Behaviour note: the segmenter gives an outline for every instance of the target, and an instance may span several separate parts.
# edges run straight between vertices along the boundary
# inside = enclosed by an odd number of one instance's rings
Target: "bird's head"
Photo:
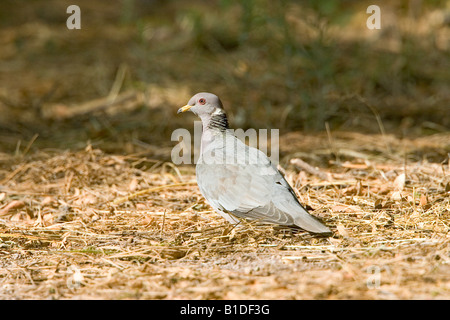
[[[202,118],[202,116],[211,116],[217,114],[224,113],[222,102],[220,101],[219,97],[211,93],[202,92],[196,94],[189,100],[188,104],[180,108],[177,113],[185,112],[190,111]]]

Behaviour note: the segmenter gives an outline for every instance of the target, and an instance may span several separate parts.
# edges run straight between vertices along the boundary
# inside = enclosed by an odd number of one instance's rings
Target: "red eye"
[[[204,105],[206,102],[207,101],[203,98],[201,98],[197,101],[202,105]]]

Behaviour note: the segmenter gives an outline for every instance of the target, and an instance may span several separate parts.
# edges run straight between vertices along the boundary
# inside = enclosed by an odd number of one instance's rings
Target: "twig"
[[[19,172],[27,170],[28,168],[33,166],[35,164],[33,163],[26,163],[22,164],[11,173],[5,178],[1,181],[0,180],[0,185],[4,185],[5,184],[17,175]]]
[[[335,145],[332,138],[330,127],[328,122],[325,122],[325,126],[329,143],[330,145],[331,152],[334,153],[337,162],[340,163],[339,152],[335,146]]]
[[[166,212],[166,210],[164,210],[164,212],[162,224],[160,232],[160,238],[162,238],[162,236],[165,224]]]
[[[107,100],[109,103],[113,103],[117,97],[123,84],[123,83],[127,69],[128,68],[126,64],[121,64],[116,74],[116,76],[113,84],[108,95]]]
[[[27,145],[24,151],[21,156],[22,157],[23,157],[27,154],[30,149],[32,145],[38,137],[40,135],[36,133],[32,138],[30,141]]]
[[[143,195],[156,191],[162,190],[168,188],[174,188],[183,186],[196,184],[196,182],[194,181],[191,181],[187,182],[180,183],[165,185],[147,189],[139,191],[124,197],[117,198],[113,201],[110,204],[117,205],[127,201],[131,200]]]
[[[295,158],[297,159],[292,159],[291,158],[290,163],[304,170],[313,175],[317,176],[321,179],[323,180],[330,181],[331,179],[331,175],[332,174],[323,172],[318,169],[313,167],[299,158]]]

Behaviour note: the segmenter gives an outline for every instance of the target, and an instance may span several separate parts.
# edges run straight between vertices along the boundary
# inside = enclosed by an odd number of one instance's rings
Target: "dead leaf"
[[[427,196],[423,194],[420,197],[419,206],[422,206],[423,207],[427,205],[428,201]]]
[[[358,180],[355,186],[356,191],[356,195],[360,196],[361,194],[362,196],[362,192],[363,188],[361,180]]]
[[[349,233],[348,232],[344,226],[341,224],[339,222],[336,226],[339,234],[344,237],[349,237]]]
[[[42,207],[49,205],[55,204],[56,202],[56,200],[52,197],[48,196],[44,198],[41,202],[41,206],[44,206]]]
[[[147,205],[148,204],[142,203],[136,203],[135,206],[137,210],[147,210],[149,209]]]
[[[344,212],[346,211],[348,207],[344,205],[336,205],[334,206],[330,209],[334,212]]]
[[[23,201],[17,200],[13,200],[3,208],[0,211],[0,216],[3,215],[8,214],[12,212],[25,206],[25,204]]]
[[[394,200],[401,200],[402,198],[401,192],[399,191],[394,191],[391,195],[391,199]]]
[[[382,209],[383,207],[383,201],[381,199],[377,199],[375,202],[374,207],[376,209]]]
[[[138,181],[135,176],[131,181],[129,185],[129,190],[131,191],[135,191],[138,185]]]
[[[394,186],[395,191],[402,191],[404,187],[405,183],[405,174],[403,173],[399,175],[398,175],[394,181],[393,184],[393,188]]]

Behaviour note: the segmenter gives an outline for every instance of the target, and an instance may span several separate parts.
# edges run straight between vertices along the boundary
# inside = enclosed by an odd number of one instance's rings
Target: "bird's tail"
[[[315,217],[311,215],[304,209],[304,212],[300,215],[295,218],[294,222],[296,226],[307,231],[323,236],[330,236],[332,235],[332,231]]]

